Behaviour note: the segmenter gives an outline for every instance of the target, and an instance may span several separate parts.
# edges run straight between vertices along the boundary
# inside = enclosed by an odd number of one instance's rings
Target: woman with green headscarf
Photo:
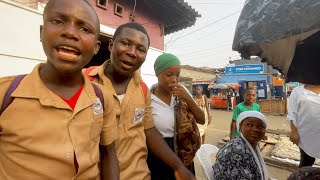
[[[157,58],[154,65],[154,70],[156,75],[158,79],[158,83],[151,88],[152,110],[153,117],[155,126],[158,130],[164,139],[173,151],[174,125],[175,127],[174,111],[174,107],[176,103],[176,98],[180,99],[186,102],[189,108],[196,119],[197,123],[201,124],[205,124],[205,117],[204,113],[201,109],[195,102],[189,92],[183,85],[179,84],[180,68],[180,62],[178,58],[172,54],[164,53]],[[151,180],[175,180],[174,171],[170,167],[165,164],[151,153],[149,153],[148,158],[148,165],[151,172]],[[193,163],[191,166],[187,167],[194,175],[194,168]]]

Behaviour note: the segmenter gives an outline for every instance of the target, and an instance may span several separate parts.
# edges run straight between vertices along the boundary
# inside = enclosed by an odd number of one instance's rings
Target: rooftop
[[[147,0],[143,2],[148,6],[152,8],[154,13],[157,14],[164,25],[164,34],[166,35],[186,28],[191,26],[195,24],[196,20],[197,17],[201,17],[201,15],[191,7],[188,3],[183,0]]]

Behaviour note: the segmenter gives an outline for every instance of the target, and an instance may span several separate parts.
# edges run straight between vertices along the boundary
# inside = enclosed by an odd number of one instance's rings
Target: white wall
[[[42,47],[40,40],[40,26],[42,23],[42,15],[32,9],[28,8],[23,8],[18,5],[8,1],[0,0],[0,20],[1,24],[0,33],[0,61],[1,65],[0,72],[0,76],[3,76],[19,74],[30,72],[35,65],[46,60],[45,55],[43,52]]]

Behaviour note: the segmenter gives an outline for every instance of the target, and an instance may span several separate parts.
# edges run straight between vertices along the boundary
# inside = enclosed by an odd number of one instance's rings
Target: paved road
[[[224,136],[228,135],[231,121],[232,113],[232,111],[220,110],[211,110],[211,114],[213,118],[211,125],[209,125],[207,132],[205,143],[210,144],[217,145],[218,141],[222,139]],[[290,130],[290,127],[287,121],[286,116],[280,116],[266,115],[268,123],[267,129],[271,129],[276,130],[278,129],[288,131]],[[291,173],[290,171],[285,170],[269,166],[268,165],[269,177],[278,179],[279,180],[286,180],[287,178]],[[202,178],[197,178],[200,179]]]

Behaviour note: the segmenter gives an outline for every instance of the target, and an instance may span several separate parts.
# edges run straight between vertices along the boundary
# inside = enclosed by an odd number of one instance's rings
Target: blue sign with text
[[[262,64],[247,64],[245,65],[241,65],[229,66],[225,68],[225,74],[262,74],[264,71],[264,65]]]

